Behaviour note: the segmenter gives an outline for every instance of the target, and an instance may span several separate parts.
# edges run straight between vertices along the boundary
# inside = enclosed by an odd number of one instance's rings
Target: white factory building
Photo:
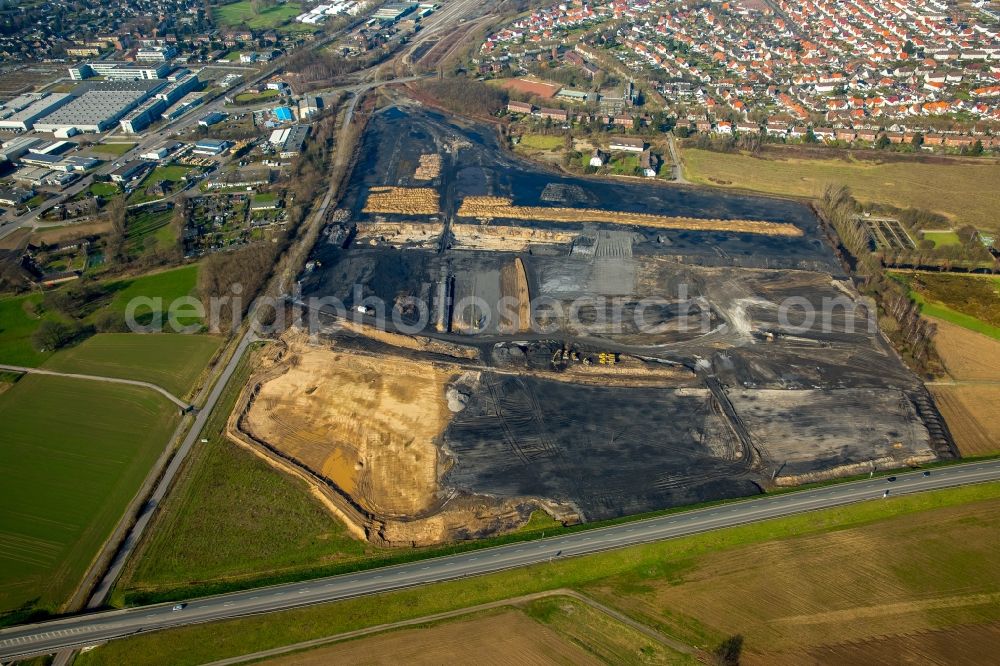
[[[166,62],[139,64],[115,61],[94,61],[79,64],[68,69],[71,79],[81,81],[93,77],[99,76],[109,81],[153,80],[165,78],[172,68],[170,64]]]
[[[50,94],[29,93],[20,96],[0,106],[0,130],[11,131],[27,131],[33,129],[34,122],[62,106],[71,102],[74,96],[66,93],[54,93]]]
[[[124,116],[166,85],[166,81],[134,81],[132,82],[100,82],[84,84],[74,92],[75,98],[33,125],[37,131],[67,133],[71,128],[81,132],[102,132],[111,128]]]

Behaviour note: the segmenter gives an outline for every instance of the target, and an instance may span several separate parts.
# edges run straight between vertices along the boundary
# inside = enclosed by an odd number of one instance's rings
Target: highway
[[[887,489],[891,497],[1000,479],[1000,460],[959,464],[935,469],[926,477],[920,471],[897,474],[893,483],[882,477],[739,501],[550,538],[501,546],[394,566],[314,580],[191,600],[184,608],[174,611],[172,603],[87,614],[0,631],[0,659],[29,656],[90,645],[144,632],[270,612],[484,574],[628,546],[662,540],[868,500],[880,500]]]

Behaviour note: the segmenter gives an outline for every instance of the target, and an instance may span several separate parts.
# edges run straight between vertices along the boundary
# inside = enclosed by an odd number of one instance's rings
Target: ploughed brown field
[[[318,666],[330,664],[383,664],[387,666],[404,663],[415,666],[467,662],[473,658],[476,664],[504,666],[511,664],[596,664],[603,663],[551,629],[534,621],[515,609],[500,614],[451,622],[428,628],[396,631],[275,659],[265,662],[270,666]]]
[[[1000,375],[1000,341],[939,319],[932,319],[937,326],[934,342],[948,375],[943,382],[954,381],[954,386],[943,383],[933,384],[930,388],[962,455],[966,456],[987,455],[1000,451]]]

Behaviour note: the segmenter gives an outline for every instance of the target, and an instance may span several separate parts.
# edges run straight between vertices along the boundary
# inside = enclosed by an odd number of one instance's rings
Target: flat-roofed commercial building
[[[154,46],[139,49],[136,53],[136,60],[140,62],[165,62],[176,56],[176,49],[170,46]]]
[[[171,69],[171,65],[165,62],[145,64],[141,65],[117,61],[91,61],[68,68],[71,79],[81,81],[93,77],[100,76],[109,81],[155,80],[165,78]]]
[[[193,152],[198,155],[213,156],[223,154],[230,146],[229,142],[224,140],[206,139],[202,139],[196,143]]]
[[[200,92],[186,94],[172,106],[162,114],[170,120],[174,120],[202,103],[205,95]]]
[[[301,153],[304,143],[310,132],[310,127],[307,125],[296,125],[288,128],[288,134],[284,137],[283,144],[278,152],[281,158],[289,158],[297,156]]]
[[[111,173],[110,176],[111,180],[116,183],[126,183],[136,179],[152,168],[152,166],[149,162],[139,161],[137,160],[128,162]]]
[[[121,81],[117,82],[91,82],[81,85],[74,100],[34,124],[36,130],[55,132],[69,128],[74,128],[81,132],[102,132],[111,128],[130,111],[138,106],[165,85],[165,81]]]
[[[73,99],[73,95],[66,93],[54,93],[50,94],[41,94],[23,95],[13,100],[0,111],[0,130],[17,131],[27,131],[33,129],[35,121],[39,120],[60,107],[70,103]]]
[[[120,126],[124,132],[132,134],[140,132],[148,127],[159,118],[168,105],[165,99],[157,98],[148,99],[121,119]]]
[[[12,162],[28,152],[32,148],[43,143],[42,139],[35,137],[17,137],[3,143],[0,149],[0,160],[6,160]]]

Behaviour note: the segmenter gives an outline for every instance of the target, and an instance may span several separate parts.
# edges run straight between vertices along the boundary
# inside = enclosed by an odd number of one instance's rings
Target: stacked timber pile
[[[415,172],[414,177],[417,180],[431,180],[438,177],[440,173],[442,161],[440,155],[436,154],[425,154],[420,157],[419,165]]]
[[[439,212],[439,197],[437,191],[432,188],[409,188],[385,186],[371,188],[363,213],[386,213],[406,215],[432,215]]]
[[[802,230],[792,224],[755,220],[732,220],[663,216],[642,213],[583,208],[514,206],[511,199],[489,196],[474,196],[464,199],[457,216],[491,220],[495,218],[558,222],[599,222],[656,228],[702,231],[720,231],[781,236],[802,236]]]

